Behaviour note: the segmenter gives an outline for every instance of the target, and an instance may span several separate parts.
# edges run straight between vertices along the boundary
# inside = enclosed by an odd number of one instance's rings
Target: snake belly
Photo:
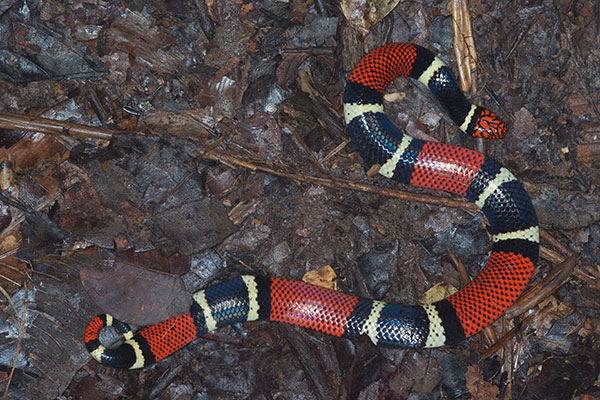
[[[139,368],[158,362],[208,332],[233,323],[261,320],[281,322],[304,327],[335,336],[367,335],[375,345],[399,347],[436,347],[455,344],[477,333],[500,317],[517,299],[526,287],[534,271],[539,249],[539,228],[534,208],[524,188],[511,172],[492,159],[472,150],[448,144],[429,142],[413,138],[398,130],[389,120],[384,111],[383,94],[388,84],[398,76],[407,76],[417,79],[429,88],[461,130],[473,136],[494,139],[504,136],[506,129],[504,124],[495,114],[484,108],[472,105],[464,97],[450,71],[441,60],[426,49],[410,43],[392,43],[377,48],[367,54],[356,66],[349,77],[344,94],[344,110],[348,133],[367,167],[376,167],[380,174],[409,185],[445,191],[462,196],[477,204],[489,221],[493,244],[491,255],[484,269],[470,284],[446,299],[427,305],[402,305],[361,298],[298,281],[260,275],[243,275],[194,293],[190,313],[173,317],[159,324],[145,327],[135,333],[124,323],[107,314],[100,315],[91,320],[85,331],[84,341],[93,358],[105,365],[120,368]],[[117,348],[107,348],[100,343],[99,332],[106,326],[113,326],[122,334],[124,342]]]

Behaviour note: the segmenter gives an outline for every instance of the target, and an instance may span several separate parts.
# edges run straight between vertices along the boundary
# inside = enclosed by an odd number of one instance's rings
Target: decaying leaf
[[[349,22],[357,29],[364,33],[368,33],[371,27],[375,25],[394,9],[399,2],[399,0],[343,0],[341,3],[341,8],[344,15]]]
[[[149,325],[158,323],[178,314],[187,313],[191,304],[191,295],[186,291],[180,278],[174,275],[161,273],[143,268],[121,261],[115,261],[112,268],[103,271],[81,268],[80,273],[81,281],[87,293],[102,310],[121,320],[138,325]]]
[[[457,290],[454,286],[441,283],[437,283],[422,295],[419,300],[423,304],[429,304],[443,299],[457,292]]]
[[[337,290],[336,275],[333,269],[330,265],[326,265],[318,269],[309,271],[303,276],[302,281],[333,290]]]
[[[466,385],[471,395],[474,400],[484,400],[498,399],[499,391],[498,387],[489,382],[485,381],[483,378],[482,371],[476,366],[471,365],[467,369],[466,377],[467,381]]]

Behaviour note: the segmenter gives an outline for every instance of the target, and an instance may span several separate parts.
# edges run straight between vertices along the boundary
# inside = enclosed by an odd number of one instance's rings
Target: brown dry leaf
[[[467,368],[466,377],[466,385],[471,395],[473,400],[485,400],[498,399],[499,393],[498,387],[484,380],[483,377],[482,372],[477,365],[472,365]]]
[[[338,290],[337,289],[336,275],[333,269],[330,265],[326,265],[321,268],[314,270],[309,271],[303,276],[302,280],[307,283],[313,284],[319,286],[334,290]]]
[[[316,98],[319,96],[319,92],[314,88],[314,84],[310,67],[305,70],[298,70],[297,81],[302,91],[306,93],[311,97]]]
[[[341,3],[341,8],[344,15],[353,27],[361,31],[366,34],[370,31],[371,27],[375,25],[394,9],[399,2],[399,0],[369,0],[365,2],[364,0],[343,0]]]
[[[117,398],[122,395],[125,387],[124,383],[118,379],[110,376],[99,373],[93,376],[88,376],[78,383],[73,392],[73,396],[79,396],[84,399],[106,399]]]
[[[41,166],[45,164],[52,164],[53,166],[63,161],[69,157],[69,151],[65,149],[63,145],[53,135],[46,135],[41,137],[34,135],[27,135],[9,148],[0,148],[0,156],[2,159],[11,158],[15,170],[20,171],[36,166]]]
[[[62,163],[58,169],[61,175],[67,177],[64,181],[63,185],[68,188],[58,200],[59,209],[55,217],[56,222],[61,230],[70,232],[81,240],[90,241],[108,247],[112,244],[112,239],[117,232],[125,231],[124,221],[112,210],[103,206],[98,193],[86,171],[74,164],[67,161]]]
[[[0,248],[1,248],[3,253],[7,253],[12,251],[18,248],[20,244],[20,238],[18,238],[11,234],[1,238]]]
[[[240,10],[240,17],[247,16],[250,12],[254,10],[254,8],[255,8],[253,3],[243,4],[242,2],[242,6]]]
[[[384,100],[387,102],[392,102],[401,101],[405,99],[406,97],[406,92],[394,92],[390,93],[384,94]]]
[[[104,311],[123,321],[139,325],[150,325],[159,323],[175,315],[187,313],[191,304],[191,296],[185,289],[181,280],[178,276],[156,272],[121,261],[115,261],[112,268],[101,271],[82,268],[80,274],[81,281],[90,298]]]
[[[458,291],[454,286],[443,283],[437,283],[423,294],[418,301],[422,304],[430,304],[443,299],[457,292]]]

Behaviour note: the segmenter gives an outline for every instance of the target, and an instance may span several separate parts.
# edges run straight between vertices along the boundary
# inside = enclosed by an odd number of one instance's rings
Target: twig
[[[334,149],[327,154],[323,158],[320,162],[324,163],[331,158],[341,151],[349,142],[350,144],[350,139],[344,139],[341,143],[337,145]]]
[[[296,129],[289,127],[292,132],[293,141],[309,156],[310,162],[313,166],[316,171],[320,174],[328,174],[321,165],[319,161],[313,152],[308,146]]]
[[[505,316],[508,318],[515,318],[530,309],[553,293],[568,280],[579,260],[579,256],[570,256],[559,265],[554,268],[551,273],[520,297],[518,301],[506,311]]]
[[[528,315],[521,321],[512,328],[485,351],[479,358],[479,362],[481,362],[488,358],[492,355],[507,343],[523,326],[527,326],[536,314],[533,313]]]
[[[540,238],[543,239],[548,242],[555,248],[559,250],[562,254],[566,256],[570,256],[574,254],[570,251],[570,250],[557,240],[545,231],[541,230],[540,231]]]
[[[215,150],[205,153],[204,157],[212,160],[224,162],[225,164],[234,165],[249,169],[253,171],[259,171],[307,183],[319,185],[332,188],[340,188],[358,190],[363,192],[379,194],[389,197],[435,205],[457,208],[471,211],[475,213],[478,209],[475,205],[465,200],[460,200],[423,194],[414,193],[351,181],[332,177],[328,178],[323,178],[281,171],[273,168],[259,165],[235,157],[220,151]]]
[[[30,116],[6,112],[0,112],[0,129],[8,129],[34,131],[46,134],[59,135],[68,135],[81,136],[99,139],[103,139],[107,140],[111,139],[113,135],[132,133],[132,132],[113,130],[92,127],[73,123],[65,121],[58,121],[46,118]]]
[[[460,87],[464,92],[471,93],[475,91],[477,55],[473,38],[472,29],[469,12],[468,0],[453,0],[452,4],[454,43],[454,50],[459,72]]]

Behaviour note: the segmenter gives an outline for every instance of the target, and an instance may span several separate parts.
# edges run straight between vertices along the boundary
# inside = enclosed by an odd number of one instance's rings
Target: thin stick
[[[114,135],[124,134],[133,132],[113,130],[82,125],[64,121],[58,121],[46,118],[23,115],[6,112],[0,112],[0,129],[8,129],[32,131],[48,134],[57,135],[68,135],[81,136],[99,139],[109,140]]]

